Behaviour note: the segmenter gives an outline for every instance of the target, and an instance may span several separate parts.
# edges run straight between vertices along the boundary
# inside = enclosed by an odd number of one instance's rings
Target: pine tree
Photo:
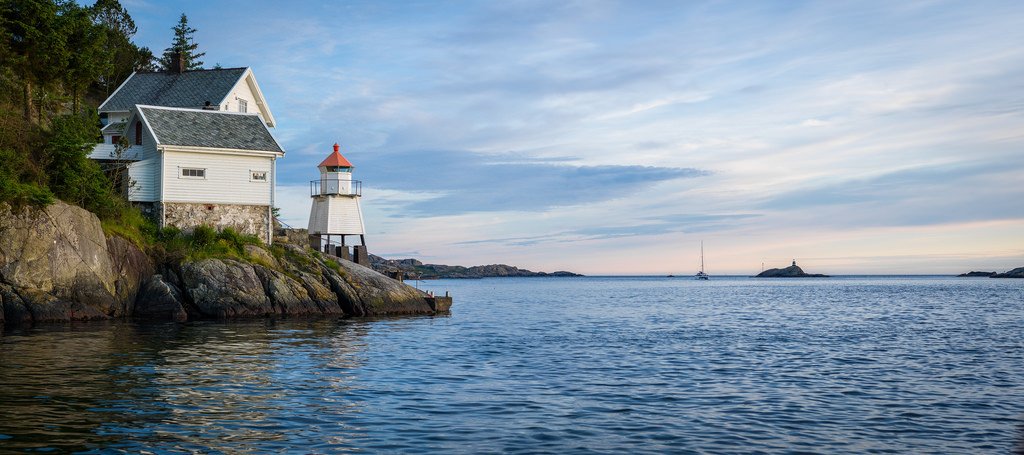
[[[164,53],[160,61],[161,69],[165,71],[177,70],[177,64],[175,60],[175,54],[180,52],[185,64],[185,69],[189,70],[202,69],[203,61],[198,59],[205,55],[205,52],[197,53],[198,46],[193,39],[193,35],[197,30],[189,26],[186,14],[182,13],[178,24],[171,29],[175,32],[171,47],[165,49]]]

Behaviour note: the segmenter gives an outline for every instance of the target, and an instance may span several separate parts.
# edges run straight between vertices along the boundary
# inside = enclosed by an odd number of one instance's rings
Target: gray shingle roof
[[[139,108],[160,144],[184,146],[279,152],[285,153],[259,117],[254,114],[242,114],[208,110],[180,109],[171,109],[141,105]]]
[[[100,107],[101,112],[129,111],[134,105],[150,105],[174,107],[201,108],[207,100],[216,105],[226,97],[248,68],[230,68],[226,69],[192,70],[183,73],[157,72],[141,72],[135,74],[107,100]]]
[[[125,122],[114,122],[108,124],[101,129],[101,133],[122,133],[124,130]]]

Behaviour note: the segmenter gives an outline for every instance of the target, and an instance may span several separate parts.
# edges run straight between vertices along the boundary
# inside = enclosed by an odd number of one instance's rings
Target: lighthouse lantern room
[[[346,259],[352,258],[358,263],[369,266],[365,240],[365,229],[360,205],[361,191],[361,182],[352,178],[353,165],[339,152],[339,144],[335,143],[333,152],[318,166],[320,178],[310,182],[311,196],[313,200],[308,227],[312,248]],[[354,246],[352,256],[349,255],[346,236],[358,235],[360,245]]]

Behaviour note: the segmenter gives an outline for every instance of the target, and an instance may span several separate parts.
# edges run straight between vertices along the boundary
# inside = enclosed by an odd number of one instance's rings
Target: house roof
[[[155,106],[137,106],[140,114],[160,145],[164,145],[275,152],[284,154],[284,151],[270,133],[267,127],[257,115],[208,110],[159,107]]]
[[[110,133],[112,134],[121,133],[124,131],[124,127],[126,124],[126,122],[113,122],[108,124],[101,129],[101,133],[105,134]]]
[[[134,105],[150,105],[174,107],[200,108],[208,101],[216,106],[228,95],[246,72],[248,68],[229,68],[225,69],[210,69],[187,71],[183,73],[165,72],[137,72],[127,79],[98,109],[102,112],[110,112],[129,111]]]
[[[334,144],[334,151],[324,160],[317,167],[354,167],[345,157],[340,154],[338,144]]]

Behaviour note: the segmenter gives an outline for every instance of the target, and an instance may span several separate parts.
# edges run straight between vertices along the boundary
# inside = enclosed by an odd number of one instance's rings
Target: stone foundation
[[[243,234],[256,236],[269,245],[271,240],[269,236],[270,219],[269,206],[195,203],[174,203],[168,202],[163,204],[163,218],[165,226],[174,226],[186,231],[200,225],[207,225],[220,229],[230,227]]]

